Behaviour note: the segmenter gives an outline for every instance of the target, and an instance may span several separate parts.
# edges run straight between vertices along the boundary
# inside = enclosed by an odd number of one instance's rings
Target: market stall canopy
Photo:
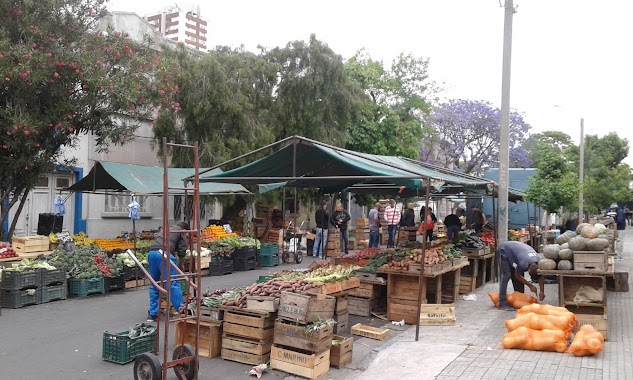
[[[67,190],[81,192],[128,192],[143,195],[163,195],[163,167],[157,167],[109,162],[95,162],[88,175],[68,188]],[[252,194],[240,184],[204,182],[200,184],[200,194],[207,195]],[[183,187],[183,178],[194,175],[194,168],[168,168],[169,187]],[[171,195],[184,194],[183,190],[170,190]],[[210,173],[217,174],[223,172],[219,169],[213,169]],[[201,172],[208,169],[200,169]]]

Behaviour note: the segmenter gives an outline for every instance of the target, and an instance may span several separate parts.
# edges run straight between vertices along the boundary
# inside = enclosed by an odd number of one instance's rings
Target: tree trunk
[[[27,187],[21,195],[21,199],[13,219],[9,230],[7,235],[7,239],[12,237],[15,230],[17,224],[18,218],[22,211],[28,197],[27,197],[29,190]]]
[[[0,214],[0,237],[2,237],[7,238],[4,235],[5,232],[2,227],[4,222],[8,216],[9,212],[11,209],[15,204],[19,198],[20,197],[14,196],[9,202],[5,208],[3,200],[0,200],[0,202],[3,202],[2,212]],[[21,188],[18,193],[22,193],[22,189]],[[16,219],[19,215],[20,214],[16,214]]]

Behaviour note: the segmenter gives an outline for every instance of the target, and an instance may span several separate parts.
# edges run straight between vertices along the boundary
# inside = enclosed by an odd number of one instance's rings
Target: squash
[[[514,331],[520,327],[526,327],[537,330],[552,329],[558,329],[566,332],[566,336],[569,337],[573,328],[576,324],[575,316],[571,313],[567,315],[555,316],[557,315],[545,315],[531,312],[518,315],[513,320],[506,320],[505,323],[508,332]]]
[[[573,251],[584,251],[586,247],[587,241],[586,239],[580,236],[578,236],[569,240],[568,244],[569,248]]]
[[[565,232],[565,235],[569,236],[569,240],[570,239],[577,236],[577,233],[574,231],[569,230]]]
[[[557,266],[556,261],[555,261],[551,259],[543,258],[545,259],[541,259],[538,263],[538,269],[543,270],[555,270]]]
[[[576,232],[577,235],[581,235],[584,228],[589,227],[593,226],[592,225],[588,223],[580,223],[577,227],[575,232]]]
[[[565,248],[567,249],[562,249],[560,250],[558,255],[560,260],[572,260],[573,256],[573,252],[571,249]]]
[[[579,331],[576,333],[568,351],[576,356],[585,356],[597,354],[603,350],[604,335],[597,330],[591,325],[587,324],[580,327]]]
[[[561,250],[565,249],[569,249],[569,244],[567,243],[563,243],[565,244],[561,244],[560,247]],[[560,253],[559,254],[560,256]]]
[[[608,248],[610,243],[608,239],[594,238],[596,239],[591,239],[587,241],[586,248],[586,250],[591,251],[601,251]]]
[[[569,260],[562,260],[558,262],[558,267],[557,265],[558,270],[573,270],[573,265],[571,261]]]
[[[548,259],[554,260],[558,260],[559,255],[560,245],[556,244],[548,244],[543,247],[543,256]]]
[[[581,234],[583,238],[594,239],[598,237],[598,233],[596,231],[593,227],[585,227],[585,229],[584,227]]]
[[[557,244],[561,245],[568,242],[567,241],[571,238],[565,233],[564,233],[555,238],[555,244]]]
[[[504,335],[502,342],[503,348],[514,348],[537,351],[543,351],[564,352],[567,350],[566,333],[559,329],[534,330],[526,327],[520,327]]]

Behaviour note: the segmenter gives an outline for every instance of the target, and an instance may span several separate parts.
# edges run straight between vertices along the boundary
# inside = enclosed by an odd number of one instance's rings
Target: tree
[[[161,103],[177,108],[170,100],[177,88],[172,79],[174,70],[151,48],[148,40],[143,44],[134,43],[124,35],[112,31],[95,32],[99,19],[105,13],[104,0],[27,1],[0,1],[0,70],[3,74],[0,89],[0,152],[0,199],[8,199],[7,205],[3,202],[0,222],[6,219],[10,210],[21,199],[18,211],[22,209],[26,196],[39,176],[50,172],[54,164],[63,162],[61,147],[71,148],[77,145],[79,134],[91,134],[96,137],[97,149],[106,151],[109,144],[122,144],[131,139],[140,121],[150,119],[154,113],[153,104]]]
[[[573,209],[577,207],[579,184],[577,176],[569,170],[569,167],[562,155],[549,155],[542,158],[538,167],[537,173],[534,177],[530,178],[529,185],[526,192],[528,200],[543,208],[549,213],[554,213],[558,212],[560,208]]]
[[[419,159],[447,167],[453,167],[466,173],[481,173],[482,169],[488,166],[498,166],[500,131],[500,110],[487,102],[466,100],[450,100],[435,108],[428,119],[428,124],[432,132],[422,140]],[[510,167],[527,167],[530,163],[523,145],[530,127],[524,120],[520,113],[513,111],[510,117]]]
[[[563,156],[568,159],[572,158],[569,155],[574,147],[571,137],[563,132],[555,131],[546,131],[544,132],[535,134],[530,136],[525,142],[524,147],[527,152],[528,158],[536,168],[542,162],[545,157],[554,156]]]
[[[430,98],[435,95],[435,86],[428,76],[428,59],[401,54],[391,65],[389,69],[380,61],[375,61],[362,49],[353,57],[346,62],[346,70],[349,76],[363,90],[362,107],[358,120],[349,128],[346,148],[372,154],[393,155],[416,158],[419,153],[416,144],[423,136],[423,118],[430,109]]]

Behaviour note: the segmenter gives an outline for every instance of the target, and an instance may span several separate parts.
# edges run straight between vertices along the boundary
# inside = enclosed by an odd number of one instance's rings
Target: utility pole
[[[584,122],[584,118],[581,118],[580,123],[580,131],[581,131],[579,152],[579,179],[580,183],[579,190],[579,205],[578,220],[578,224],[584,222],[584,168]]]
[[[499,175],[499,188],[498,192],[499,208],[498,245],[508,240],[508,199],[509,177],[509,141],[510,119],[510,99],[511,65],[512,33],[513,15],[515,11],[513,0],[505,0],[505,7],[503,49],[502,88],[500,131]]]

